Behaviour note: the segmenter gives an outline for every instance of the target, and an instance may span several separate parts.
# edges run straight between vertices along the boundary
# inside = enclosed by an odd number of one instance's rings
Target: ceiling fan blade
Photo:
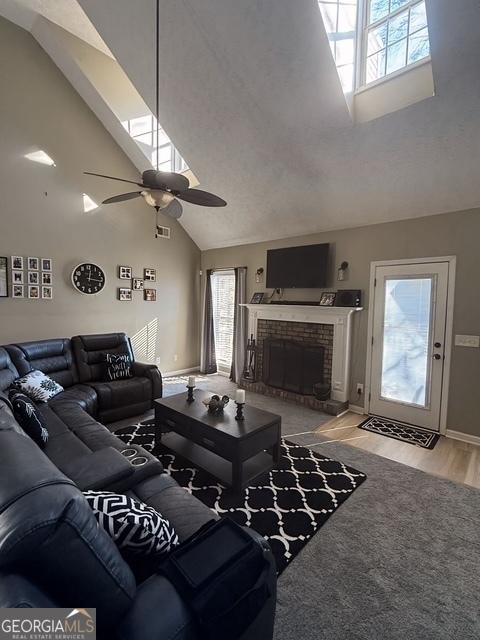
[[[121,202],[133,199],[137,197],[141,196],[141,192],[130,192],[108,198],[102,202],[102,204],[106,204],[115,203]]]
[[[178,200],[174,199],[169,206],[161,211],[163,213],[174,219],[178,219],[182,216],[183,208],[181,204]]]
[[[142,179],[144,184],[151,188],[167,189],[175,192],[187,190],[189,186],[189,180],[181,174],[177,173],[164,172],[151,169],[143,172]]]
[[[176,194],[179,199],[198,205],[210,207],[222,207],[227,205],[226,201],[219,197],[211,193],[202,190],[191,188]]]
[[[138,186],[145,186],[141,183],[137,182],[131,180],[119,178],[91,172],[84,172],[84,174],[99,177],[125,182],[133,184],[135,184]]]

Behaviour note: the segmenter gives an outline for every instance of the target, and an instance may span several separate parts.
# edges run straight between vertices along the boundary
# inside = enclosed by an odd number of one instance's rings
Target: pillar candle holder
[[[192,403],[195,399],[193,395],[194,386],[188,386],[187,384],[187,402]]]
[[[242,421],[244,420],[244,416],[243,411],[244,403],[236,403],[237,407],[235,418],[238,421]]]

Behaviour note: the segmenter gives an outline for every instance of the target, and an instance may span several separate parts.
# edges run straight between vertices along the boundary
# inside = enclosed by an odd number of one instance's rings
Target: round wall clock
[[[104,288],[106,280],[104,271],[98,265],[91,263],[81,263],[73,269],[71,277],[74,288],[81,293],[87,295],[94,295],[99,293]]]

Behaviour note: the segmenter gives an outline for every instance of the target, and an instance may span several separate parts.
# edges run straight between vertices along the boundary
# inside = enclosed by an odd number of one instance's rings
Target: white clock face
[[[99,293],[104,288],[106,279],[104,271],[99,266],[92,263],[82,263],[73,269],[72,274],[72,283],[75,289],[81,293],[87,295],[94,295]]]

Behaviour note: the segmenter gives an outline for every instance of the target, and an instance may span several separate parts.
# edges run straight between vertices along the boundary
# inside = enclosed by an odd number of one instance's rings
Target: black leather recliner
[[[5,391],[19,374],[9,354],[17,355],[17,362],[22,362],[16,350],[0,348],[0,607],[96,607],[102,638],[129,640],[200,640],[200,636],[188,607],[165,576],[155,574],[153,566],[146,579],[136,582],[131,569],[107,534],[100,529],[80,489],[105,489],[123,492],[152,506],[171,520],[181,541],[185,540],[215,516],[212,511],[177,484],[163,469],[161,463],[141,447],[136,447],[138,455],[148,459],[145,465],[136,469],[120,452],[126,446],[85,410],[84,398],[73,397],[74,382],[62,395],[72,392],[61,400],[38,406],[46,420],[50,435],[48,444],[44,452],[25,434],[14,419]],[[252,530],[247,530],[262,549],[270,568],[267,584],[270,596],[261,612],[242,636],[242,640],[268,640],[272,637],[276,598],[276,577],[275,564],[267,542]],[[32,346],[16,345],[21,352],[28,355],[28,362],[36,368],[50,367],[48,375],[60,375],[65,383],[70,370],[69,341],[55,341],[50,351],[42,344],[42,359]]]
[[[129,338],[123,333],[104,334],[76,336],[70,340],[65,338],[36,341],[5,345],[15,367],[22,377],[34,369],[39,369],[64,387],[64,391],[53,398],[49,404],[52,406],[67,400],[76,402],[91,415],[97,417],[103,422],[111,422],[135,415],[139,415],[151,408],[153,400],[162,396],[162,380],[160,372],[155,365],[136,362]],[[133,363],[132,368],[133,377],[125,380],[104,381],[104,353],[127,354]]]

